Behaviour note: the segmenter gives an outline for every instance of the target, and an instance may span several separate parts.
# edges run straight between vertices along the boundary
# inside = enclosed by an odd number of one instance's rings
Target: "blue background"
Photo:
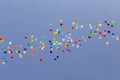
[[[0,35],[5,35],[7,39],[5,40],[8,41],[12,41],[17,43],[18,44],[23,42],[22,39],[24,35],[34,34],[35,35],[43,35],[48,31],[49,27],[48,28],[49,23],[51,23],[55,24],[59,23],[59,19],[63,19],[64,23],[66,26],[70,26],[74,18],[77,18],[79,24],[83,23],[88,21],[89,22],[93,23],[98,20],[98,21],[102,21],[105,19],[111,20],[115,20],[118,23],[116,31],[114,32],[118,31],[119,33],[120,13],[119,9],[120,7],[120,1],[118,0],[0,0]],[[85,44],[82,48],[77,49],[73,49],[72,53],[68,55],[63,55],[60,59],[59,61],[50,61],[48,60],[42,63],[39,62],[39,58],[34,59],[36,60],[31,60],[27,57],[20,60],[19,59],[15,59],[12,65],[12,61],[10,64],[4,65],[0,65],[0,80],[53,80],[120,80],[120,55],[119,51],[120,51],[119,47],[120,43],[119,42],[117,43],[110,38],[109,41],[112,41],[111,42],[109,46],[105,46],[105,41],[103,40],[94,39],[87,42]],[[0,45],[1,49],[7,45]],[[55,29],[58,26],[54,26]],[[83,33],[80,34],[84,34],[84,31]]]

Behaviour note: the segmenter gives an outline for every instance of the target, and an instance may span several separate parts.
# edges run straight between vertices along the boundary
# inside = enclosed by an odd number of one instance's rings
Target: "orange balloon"
[[[77,20],[75,17],[74,20],[75,24]]]
[[[15,44],[14,48],[16,49],[17,47]]]
[[[67,30],[67,28],[64,28],[64,30]]]

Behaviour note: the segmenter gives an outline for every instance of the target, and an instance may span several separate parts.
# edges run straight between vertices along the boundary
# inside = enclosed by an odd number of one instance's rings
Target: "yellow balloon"
[[[2,64],[3,65],[6,63],[3,61]]]

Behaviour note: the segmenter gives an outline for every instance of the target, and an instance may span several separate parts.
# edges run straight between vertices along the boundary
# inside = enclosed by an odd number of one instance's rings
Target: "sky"
[[[54,37],[54,35],[52,36],[49,32],[49,24],[53,24],[52,29],[57,29],[59,25],[59,20],[62,19],[63,21],[63,26],[67,27],[71,27],[71,25],[75,18],[77,19],[77,23],[80,24],[93,23],[94,25],[96,21],[100,21],[102,24],[106,18],[109,22],[113,20],[116,21],[117,25],[112,31],[118,34],[119,34],[120,24],[119,26],[120,20],[119,16],[120,12],[119,10],[120,6],[119,4],[120,2],[119,0],[58,0],[5,0],[0,0],[0,36],[5,35],[5,40],[4,44],[0,44],[0,54],[1,52],[0,58],[3,58],[2,57],[3,52],[6,48],[8,46],[8,42],[11,41],[15,44],[20,45],[18,44],[23,44],[23,45],[27,42],[23,40],[23,39],[25,35],[34,35],[39,38],[46,42],[48,42],[49,38]],[[82,47],[77,49],[75,48],[71,48],[72,51],[69,53],[61,54],[61,52],[55,52],[56,54],[60,54],[60,58],[54,62],[53,57],[49,56],[49,51],[45,50],[39,55],[40,54],[35,53],[36,55],[34,60],[31,60],[29,57],[30,52],[28,52],[26,56],[24,58],[20,59],[20,58],[16,56],[14,60],[12,60],[6,64],[4,65],[0,64],[0,80],[35,80],[33,79],[40,80],[120,80],[120,62],[119,64],[120,58],[120,52],[119,54],[120,49],[119,48],[120,42],[117,42],[110,37],[108,37],[105,39],[100,40],[96,37],[84,43]],[[82,32],[78,31],[80,35],[86,35],[89,30],[87,29],[83,29]],[[48,36],[46,40],[42,39],[41,36],[42,36],[44,35]],[[110,43],[107,47],[105,43],[107,41],[111,42]],[[43,62],[40,62],[39,59],[41,57],[43,58]],[[106,29],[105,25],[101,28]],[[62,38],[58,36],[59,41]],[[74,35],[76,31],[72,31]],[[77,39],[76,37],[81,37],[79,36],[74,37]],[[1,59],[0,60],[1,63]]]

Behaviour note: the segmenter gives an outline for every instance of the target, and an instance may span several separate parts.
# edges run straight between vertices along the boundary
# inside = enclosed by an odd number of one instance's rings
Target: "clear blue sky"
[[[53,24],[58,25],[59,21],[59,19],[63,19],[65,27],[66,26],[70,26],[74,18],[78,18],[78,23],[80,24],[88,22],[95,23],[95,21],[102,21],[105,19],[111,20],[115,20],[118,24],[117,23],[117,28],[113,31],[119,33],[120,15],[120,10],[119,12],[120,6],[120,1],[118,0],[0,0],[0,35],[5,35],[6,37],[6,41],[12,41],[16,43],[14,44],[20,44],[24,43],[22,39],[24,35],[29,35],[33,34],[39,36],[46,34],[49,28],[49,23]],[[61,58],[57,61],[51,60],[51,58],[48,54],[44,54],[43,58],[44,57],[49,59],[47,59],[41,63],[39,61],[39,57],[37,57],[33,60],[32,60],[27,57],[26,57],[22,59],[15,58],[14,60],[9,63],[5,65],[0,65],[0,80],[120,80],[120,51],[119,47],[120,43],[119,42],[117,43],[110,38],[106,38],[111,42],[109,46],[105,46],[105,39],[101,40],[97,39],[90,40],[90,41],[85,43],[82,48],[72,50],[71,54],[64,55],[60,56]],[[7,43],[4,45],[0,45],[0,50],[4,49],[7,45]],[[85,32],[84,31],[80,33],[84,35]],[[43,51],[43,53],[48,53],[45,51]],[[55,29],[58,26],[54,26]]]

